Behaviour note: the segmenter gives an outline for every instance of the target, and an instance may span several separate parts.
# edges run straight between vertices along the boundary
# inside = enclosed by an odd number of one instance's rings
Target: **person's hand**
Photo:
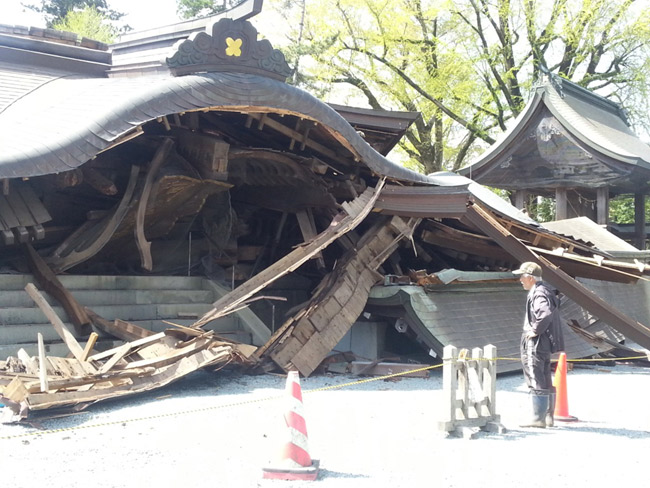
[[[538,335],[531,331],[528,331],[526,334],[526,339],[532,339],[536,337]]]

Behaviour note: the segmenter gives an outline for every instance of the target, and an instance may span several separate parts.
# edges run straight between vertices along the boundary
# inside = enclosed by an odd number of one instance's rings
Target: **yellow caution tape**
[[[121,420],[56,429],[40,430],[21,434],[6,436],[0,436],[0,440],[5,440],[49,434],[116,425],[190,414],[225,408],[229,408],[272,400],[276,400],[285,398],[284,394],[262,398],[248,400],[227,404],[217,405],[195,409]],[[440,368],[443,364],[433,365],[366,379],[334,385],[308,390],[303,390],[303,393],[313,393],[338,389],[372,382],[385,380],[418,372]],[[645,359],[649,359],[646,355],[623,358],[574,359],[566,361],[570,362],[624,361],[628,360]],[[488,360],[509,360],[519,361],[519,358],[494,358]],[[481,360],[485,361],[489,358],[480,358],[474,359],[470,358],[469,360]]]

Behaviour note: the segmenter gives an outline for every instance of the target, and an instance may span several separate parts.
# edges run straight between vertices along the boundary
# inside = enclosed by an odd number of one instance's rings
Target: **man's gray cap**
[[[523,262],[518,270],[513,271],[513,274],[519,275],[522,274],[526,274],[538,277],[542,277],[542,271],[541,267],[537,264],[533,262]]]

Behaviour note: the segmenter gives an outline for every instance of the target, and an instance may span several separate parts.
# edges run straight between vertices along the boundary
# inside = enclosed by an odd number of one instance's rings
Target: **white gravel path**
[[[441,369],[434,369],[429,379],[402,378],[397,381],[375,381],[316,393],[308,390],[355,381],[361,378],[343,375],[317,376],[301,380],[311,456],[321,462],[318,480],[297,482],[262,479],[262,468],[277,454],[286,434],[283,420],[285,376],[276,375],[244,376],[231,372],[199,372],[181,382],[141,396],[96,405],[79,415],[44,422],[47,432],[20,425],[0,425],[0,482],[3,487],[227,487],[297,487],[304,486],[365,488],[461,487],[543,487],[547,488],[582,487],[647,486],[650,445],[650,368],[606,364],[595,366],[583,366],[568,372],[569,413],[580,418],[577,423],[564,423],[553,429],[521,429],[516,426],[528,410],[527,394],[521,374],[500,375],[497,381],[497,410],[508,432],[501,434],[481,433],[477,439],[445,438],[435,430],[441,398]]]

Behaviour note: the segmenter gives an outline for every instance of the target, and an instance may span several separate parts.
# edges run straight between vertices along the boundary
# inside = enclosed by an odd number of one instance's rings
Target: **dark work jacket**
[[[560,298],[558,295],[557,290],[544,281],[538,281],[530,291],[529,291],[526,304],[526,314],[524,324],[524,334],[533,333],[537,338],[537,349],[541,352],[556,352],[564,350],[564,339],[561,324],[560,309]]]

